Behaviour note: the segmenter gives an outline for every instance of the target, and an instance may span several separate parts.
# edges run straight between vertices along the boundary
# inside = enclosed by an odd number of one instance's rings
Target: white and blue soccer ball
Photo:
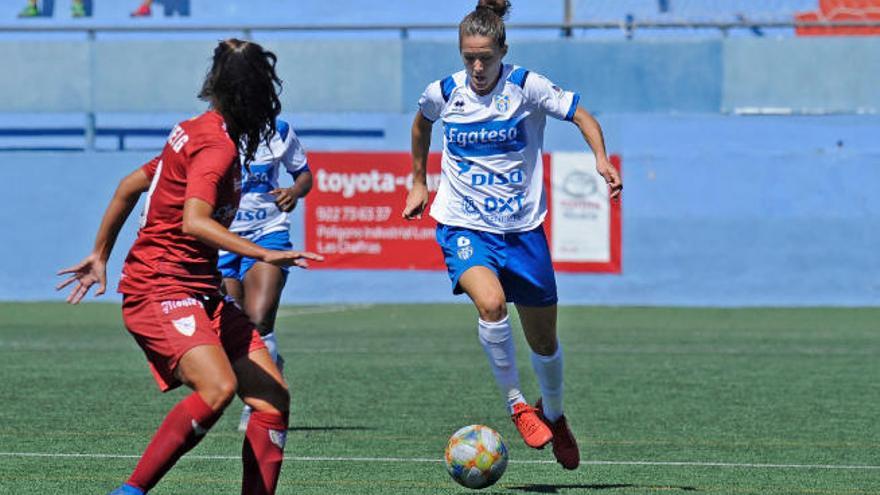
[[[472,425],[461,428],[450,437],[445,452],[445,459],[447,470],[452,478],[461,485],[473,489],[481,489],[492,485],[499,480],[507,467],[508,459],[508,451],[500,434],[491,428],[483,425]]]

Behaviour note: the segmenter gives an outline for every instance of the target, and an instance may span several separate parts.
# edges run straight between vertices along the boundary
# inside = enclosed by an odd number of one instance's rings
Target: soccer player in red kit
[[[220,42],[214,52],[213,64],[199,96],[211,103],[208,112],[175,126],[161,154],[123,179],[103,217],[92,253],[78,264],[58,273],[71,275],[58,285],[58,290],[76,282],[66,300],[76,305],[97,282],[96,296],[105,292],[107,262],[119,231],[143,192],[148,192],[139,234],[125,261],[119,290],[123,295],[123,321],[143,351],[162,392],[184,384],[194,391],[169,412],[142,456],[130,478],[110,495],[142,495],[152,489],[181,456],[194,447],[220,416],[236,393],[253,409],[242,451],[243,470],[242,495],[274,494],[282,462],[289,414],[289,391],[250,319],[235,305],[224,300],[219,291],[221,279],[216,267],[218,248],[279,266],[307,266],[308,260],[321,260],[320,256],[307,252],[267,250],[227,230],[237,211],[241,186],[239,153],[249,164],[259,144],[275,133],[275,120],[280,111],[275,55],[255,43],[232,39]]]

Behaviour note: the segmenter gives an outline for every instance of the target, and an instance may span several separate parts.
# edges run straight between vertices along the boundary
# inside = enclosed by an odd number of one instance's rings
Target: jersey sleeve
[[[523,88],[526,99],[540,108],[548,115],[557,119],[572,121],[580,99],[580,94],[573,92],[564,90],[550,81],[545,76],[532,72],[526,79]]]
[[[439,119],[444,105],[445,101],[441,87],[441,81],[435,81],[427,86],[420,98],[418,103],[420,113],[427,119],[433,122]]]
[[[285,145],[286,145],[285,151],[282,157],[282,162],[288,172],[295,176],[300,172],[307,167],[307,158],[303,146],[294,132],[290,130],[286,139]]]
[[[147,175],[148,180],[152,181],[157,169],[159,163],[162,155],[158,155],[143,165],[141,166],[141,170]]]
[[[184,201],[193,198],[198,198],[214,206],[216,205],[219,183],[227,175],[232,167],[238,166],[236,149],[232,143],[218,140],[201,147],[190,156],[190,163],[187,174],[187,182]]]

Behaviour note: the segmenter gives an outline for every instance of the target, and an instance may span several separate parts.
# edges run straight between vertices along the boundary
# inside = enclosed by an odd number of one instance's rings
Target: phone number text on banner
[[[328,153],[309,153],[309,166],[314,176],[314,186],[306,200],[306,249],[325,255],[326,262],[312,264],[313,268],[370,269],[440,269],[444,267],[441,253],[435,241],[436,223],[426,213],[421,220],[407,221],[401,217],[407,193],[412,185],[410,154],[404,153]],[[432,200],[439,180],[439,156],[430,156],[428,180]]]

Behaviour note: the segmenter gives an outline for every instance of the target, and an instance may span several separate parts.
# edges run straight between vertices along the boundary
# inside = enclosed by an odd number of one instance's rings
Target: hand
[[[269,192],[276,197],[275,203],[281,212],[291,212],[296,206],[299,198],[300,197],[293,193],[292,188],[276,188]]]
[[[596,168],[598,173],[604,178],[610,189],[610,199],[618,198],[622,190],[622,181],[619,173],[615,167],[604,157],[601,159],[597,160]]]
[[[61,290],[74,282],[78,283],[71,291],[66,300],[69,304],[77,304],[88,292],[92,285],[98,282],[98,287],[95,293],[96,297],[104,294],[106,287],[106,261],[102,259],[96,254],[92,253],[76,265],[59,271],[57,275],[71,274],[69,278],[63,281],[56,286],[56,290]]]
[[[428,199],[428,195],[427,186],[424,184],[414,184],[412,189],[409,192],[406,199],[405,207],[402,214],[403,218],[408,220],[417,219],[421,219],[423,213],[427,205]]]
[[[262,261],[268,263],[278,266],[284,267],[289,266],[296,266],[302,268],[308,268],[308,260],[319,261],[323,261],[324,257],[315,253],[296,251],[281,251],[271,250],[263,257]]]

